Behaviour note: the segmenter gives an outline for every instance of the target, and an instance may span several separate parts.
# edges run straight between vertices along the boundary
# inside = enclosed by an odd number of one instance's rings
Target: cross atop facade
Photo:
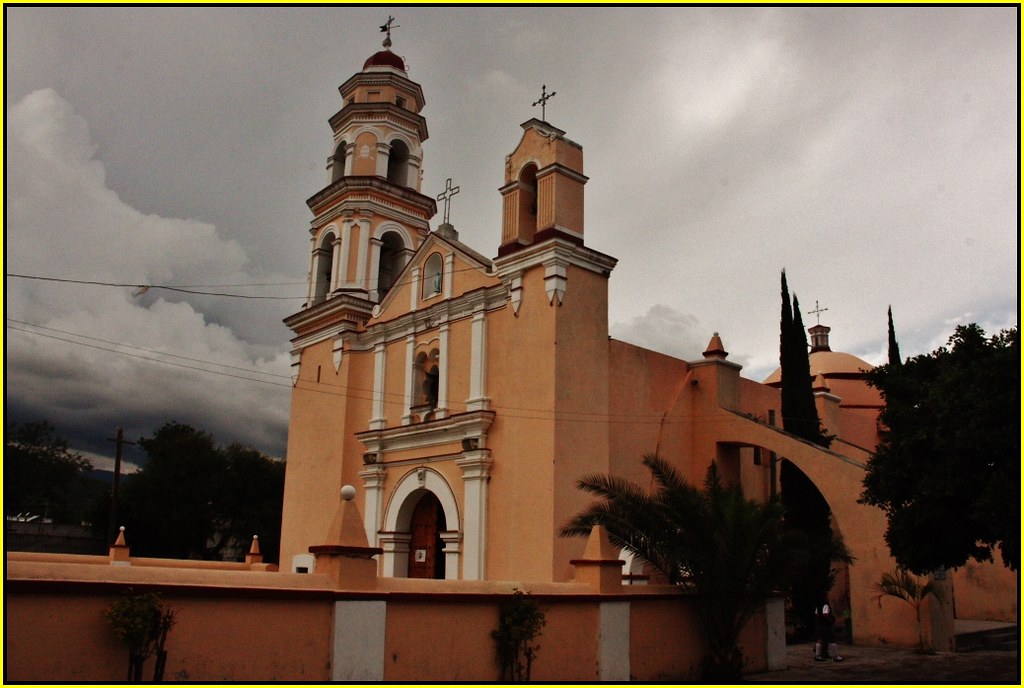
[[[452,179],[448,178],[446,182],[446,186],[444,191],[436,197],[438,201],[444,200],[444,211],[443,220],[445,224],[449,223],[450,200],[455,194],[459,193],[460,189],[458,186],[452,187]]]
[[[384,48],[388,48],[392,45],[391,36],[391,28],[399,28],[399,25],[393,23],[396,19],[389,15],[389,16],[385,24],[380,26],[380,32],[386,32],[387,35],[383,43]]]
[[[815,309],[808,312],[810,314],[816,314],[817,324],[821,325],[820,324],[820,314],[825,311],[829,310],[828,308],[824,308],[820,307],[818,302],[816,299],[815,305]]]
[[[542,85],[542,94],[541,98],[534,102],[531,106],[536,106],[540,104],[542,108],[542,115],[541,120],[546,122],[546,116],[545,112],[546,108],[546,102],[551,98],[557,94],[553,91],[549,94],[546,93],[546,85]]]

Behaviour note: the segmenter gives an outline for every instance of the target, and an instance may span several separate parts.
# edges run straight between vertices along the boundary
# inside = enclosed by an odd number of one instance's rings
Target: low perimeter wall
[[[586,583],[477,582],[377,579],[370,589],[346,590],[328,575],[281,573],[276,571],[185,567],[182,562],[111,563],[102,557],[8,555],[6,587],[5,681],[14,682],[123,682],[127,672],[127,650],[112,632],[102,612],[126,589],[157,593],[176,614],[165,648],[169,653],[164,678],[169,681],[387,681],[494,681],[500,678],[491,632],[497,627],[500,607],[516,588],[528,592],[548,611],[531,675],[534,681],[686,681],[697,677],[705,646],[690,598],[666,586],[624,586],[609,595]],[[749,672],[783,667],[785,659],[781,600],[771,600],[743,631],[742,644]],[[151,679],[154,660],[147,661],[144,678]]]

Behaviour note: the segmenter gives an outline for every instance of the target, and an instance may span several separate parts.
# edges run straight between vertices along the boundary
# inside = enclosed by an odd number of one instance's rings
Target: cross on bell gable
[[[549,94],[546,93],[546,85],[542,85],[542,96],[531,105],[536,107],[539,103],[542,108],[542,115],[541,120],[546,122],[546,102],[557,94],[553,91]]]

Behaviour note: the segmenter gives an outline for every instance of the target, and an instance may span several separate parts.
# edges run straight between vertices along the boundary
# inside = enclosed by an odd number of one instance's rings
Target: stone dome
[[[838,375],[843,377],[860,376],[875,367],[854,355],[842,352],[826,351],[816,351],[809,355],[811,375],[821,373],[827,378]],[[781,380],[781,368],[777,368],[762,382],[767,385],[779,384]]]
[[[376,53],[367,59],[362,67],[364,71],[371,67],[385,66],[395,68],[406,72],[406,67],[403,59],[387,49]]]

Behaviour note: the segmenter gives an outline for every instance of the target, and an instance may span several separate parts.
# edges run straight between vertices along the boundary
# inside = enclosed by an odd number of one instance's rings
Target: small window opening
[[[424,269],[422,289],[422,299],[429,299],[441,293],[443,286],[443,260],[440,254],[434,252],[426,261],[424,265]]]
[[[404,97],[400,96],[396,96],[396,104],[398,107],[405,108],[406,106],[406,101]]]

